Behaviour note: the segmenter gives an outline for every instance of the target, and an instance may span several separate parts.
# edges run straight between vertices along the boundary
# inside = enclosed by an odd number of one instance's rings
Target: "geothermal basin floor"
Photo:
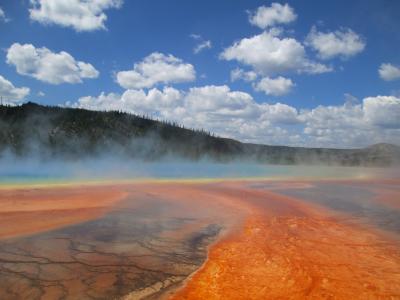
[[[94,184],[74,184],[63,186],[35,186],[1,187],[0,194],[0,299],[400,299],[400,180],[263,180],[250,180],[150,181]]]

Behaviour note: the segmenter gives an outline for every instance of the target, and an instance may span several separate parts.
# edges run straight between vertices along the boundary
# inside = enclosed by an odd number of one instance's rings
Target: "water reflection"
[[[281,183],[263,183],[253,184],[252,187],[273,190],[279,193],[321,205],[338,212],[347,214],[349,220],[352,219],[375,226],[400,236],[400,210],[391,207],[379,201],[379,195],[384,191],[400,191],[399,187],[396,184],[384,183],[375,184],[371,182],[367,184],[354,182],[350,183],[342,182],[312,182],[310,183],[295,183],[283,186]]]

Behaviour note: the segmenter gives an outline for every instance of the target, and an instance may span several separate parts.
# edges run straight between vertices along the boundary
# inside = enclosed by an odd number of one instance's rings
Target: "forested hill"
[[[192,160],[206,159],[225,162],[236,160],[256,161],[262,163],[293,164],[299,163],[304,164],[312,163],[352,165],[385,166],[400,163],[400,147],[389,144],[378,144],[362,149],[335,149],[276,146],[242,143],[236,140],[217,137],[205,131],[187,129],[172,123],[162,122],[122,112],[103,112],[80,109],[42,106],[34,103],[29,103],[19,106],[0,106],[0,151],[3,155],[11,153],[23,157],[35,155],[45,159],[50,158],[78,159],[100,155],[125,156],[132,159],[155,160],[171,157]]]

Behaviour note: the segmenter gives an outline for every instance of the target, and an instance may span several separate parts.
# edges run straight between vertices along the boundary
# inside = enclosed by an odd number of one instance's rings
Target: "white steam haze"
[[[141,179],[236,179],[244,178],[281,179],[356,179],[379,178],[400,178],[399,168],[379,168],[345,167],[336,166],[278,165],[261,164],[252,162],[244,162],[218,163],[205,159],[195,162],[170,157],[156,162],[147,162],[136,159],[119,158],[112,155],[102,155],[95,158],[80,159],[73,161],[57,159],[44,160],[37,157],[23,158],[8,154],[0,158],[0,185],[5,184],[45,183],[69,182],[134,180]]]

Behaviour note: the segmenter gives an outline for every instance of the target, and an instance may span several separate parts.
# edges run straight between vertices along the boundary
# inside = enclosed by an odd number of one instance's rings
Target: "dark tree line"
[[[145,115],[140,116],[119,111],[96,111],[72,108],[44,106],[29,102],[20,106],[0,105],[0,153],[10,152],[20,156],[39,155],[45,158],[52,157],[60,157],[72,159],[107,154],[150,160],[154,160],[169,156],[192,160],[207,159],[225,162],[235,160],[255,161],[261,163],[298,164],[309,164],[314,163],[348,165],[388,165],[400,162],[400,151],[398,146],[387,144],[379,144],[363,149],[334,149],[275,146],[242,143],[232,139],[219,137],[204,129],[190,129],[174,121],[158,120]]]

